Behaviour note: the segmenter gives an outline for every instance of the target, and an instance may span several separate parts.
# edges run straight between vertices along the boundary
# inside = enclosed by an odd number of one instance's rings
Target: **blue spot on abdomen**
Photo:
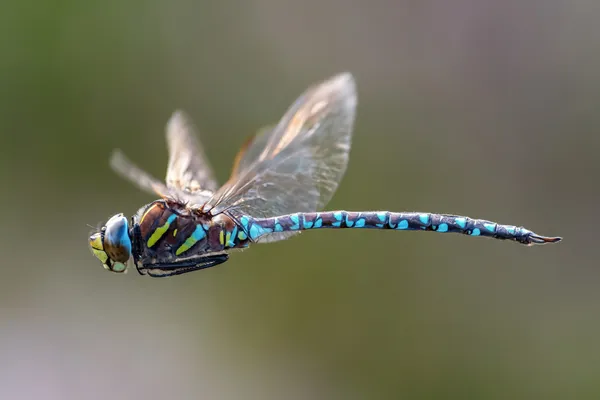
[[[339,227],[341,226],[342,216],[343,218],[342,212],[341,212],[337,211],[339,212],[334,212],[333,215],[336,220],[335,222],[332,222],[332,226],[335,227]]]
[[[345,222],[347,227],[353,227],[354,225],[354,221],[348,218],[348,215],[346,215]]]
[[[484,223],[484,227],[490,232],[495,232],[496,228],[496,224],[492,223]]]
[[[289,228],[292,230],[299,230],[300,228],[299,222],[299,218],[298,214],[293,214],[289,216],[290,220],[292,221],[294,225],[293,225]]]
[[[283,231],[283,227],[281,225],[276,218],[274,225],[274,230],[275,232],[279,232]]]
[[[249,236],[250,234],[250,239],[255,240],[263,233],[263,228],[256,224],[254,224],[250,227]]]
[[[317,216],[317,217],[314,223],[313,228],[321,228],[322,226],[322,220],[320,216]]]
[[[311,229],[313,227],[314,223],[314,221],[307,221],[305,217],[303,215],[303,224],[305,229]]]

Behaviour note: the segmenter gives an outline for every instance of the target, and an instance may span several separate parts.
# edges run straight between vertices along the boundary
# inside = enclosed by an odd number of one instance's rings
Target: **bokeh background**
[[[0,4],[0,233],[0,399],[593,399],[600,398],[600,271],[597,240],[600,163],[600,54],[599,1],[509,0],[343,1],[339,0],[199,2],[191,1],[13,1]],[[193,117],[220,181],[227,179],[233,157],[246,137],[265,124],[275,122],[306,87],[341,71],[352,71],[358,83],[359,107],[348,173],[328,209],[418,211],[458,213],[527,227],[539,233],[566,237],[559,245],[528,248],[511,243],[453,235],[359,231],[314,231],[284,242],[254,246],[217,268],[165,280],[107,273],[87,250],[88,224],[95,226],[117,212],[132,213],[152,199],[115,175],[108,167],[108,154],[116,146],[157,177],[164,177],[167,159],[163,128],[173,109],[183,108]]]

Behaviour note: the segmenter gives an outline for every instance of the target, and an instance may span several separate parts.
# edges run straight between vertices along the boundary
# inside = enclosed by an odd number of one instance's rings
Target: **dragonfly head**
[[[122,214],[117,214],[110,218],[100,231],[91,235],[89,239],[89,243],[91,250],[95,257],[101,261],[105,269],[119,273],[125,272],[127,268],[127,262],[131,256],[131,250],[132,246],[129,234],[128,221]]]

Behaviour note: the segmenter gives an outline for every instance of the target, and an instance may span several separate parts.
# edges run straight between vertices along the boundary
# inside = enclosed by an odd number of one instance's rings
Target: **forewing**
[[[253,141],[238,161],[234,179],[230,179],[205,205],[204,210],[216,214],[227,210],[233,215],[246,215],[263,218],[298,212],[318,211],[331,199],[346,170],[351,143],[351,138],[357,100],[354,78],[346,72],[306,90],[289,109],[275,128],[267,134]]]
[[[188,116],[183,112],[178,109],[172,116],[168,122],[166,128],[166,136],[169,155],[169,160],[166,178],[166,183],[168,187],[177,191],[181,191],[192,194],[198,194],[203,191],[208,191],[212,192],[216,191],[218,186],[213,173],[203,149],[196,136],[196,130]]]
[[[135,185],[144,191],[162,196],[169,194],[169,189],[161,182],[137,166],[126,157],[121,151],[117,149],[112,154],[110,160],[110,165],[115,172]]]
[[[244,144],[236,156],[234,162],[231,174],[229,181],[237,180],[241,174],[246,172],[251,164],[256,161],[256,160],[265,147],[270,137],[270,133],[274,130],[274,126],[267,126],[262,128]]]

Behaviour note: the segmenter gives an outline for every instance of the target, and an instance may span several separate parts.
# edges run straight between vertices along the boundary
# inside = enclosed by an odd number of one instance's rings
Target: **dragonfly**
[[[113,216],[96,232],[89,237],[90,250],[102,263],[105,269],[118,273],[126,272],[131,259],[139,274],[154,277],[169,277],[216,266],[227,261],[232,250],[246,249],[250,244],[275,242],[289,238],[303,231],[319,229],[384,229],[398,231],[432,231],[442,233],[461,233],[469,236],[511,240],[526,245],[534,245],[560,242],[562,238],[541,236],[525,228],[457,215],[424,212],[352,211],[322,211],[335,192],[346,170],[348,162],[357,103],[356,83],[352,74],[345,72],[311,86],[293,103],[276,125],[263,130],[246,142],[235,158],[230,178],[222,186],[218,185],[192,122],[182,110],[175,111],[166,125],[166,139],[169,157],[165,182],[160,181],[134,164],[119,150],[114,151],[109,163],[117,173],[145,191],[156,195],[158,199],[140,208],[130,221],[121,213]]]

